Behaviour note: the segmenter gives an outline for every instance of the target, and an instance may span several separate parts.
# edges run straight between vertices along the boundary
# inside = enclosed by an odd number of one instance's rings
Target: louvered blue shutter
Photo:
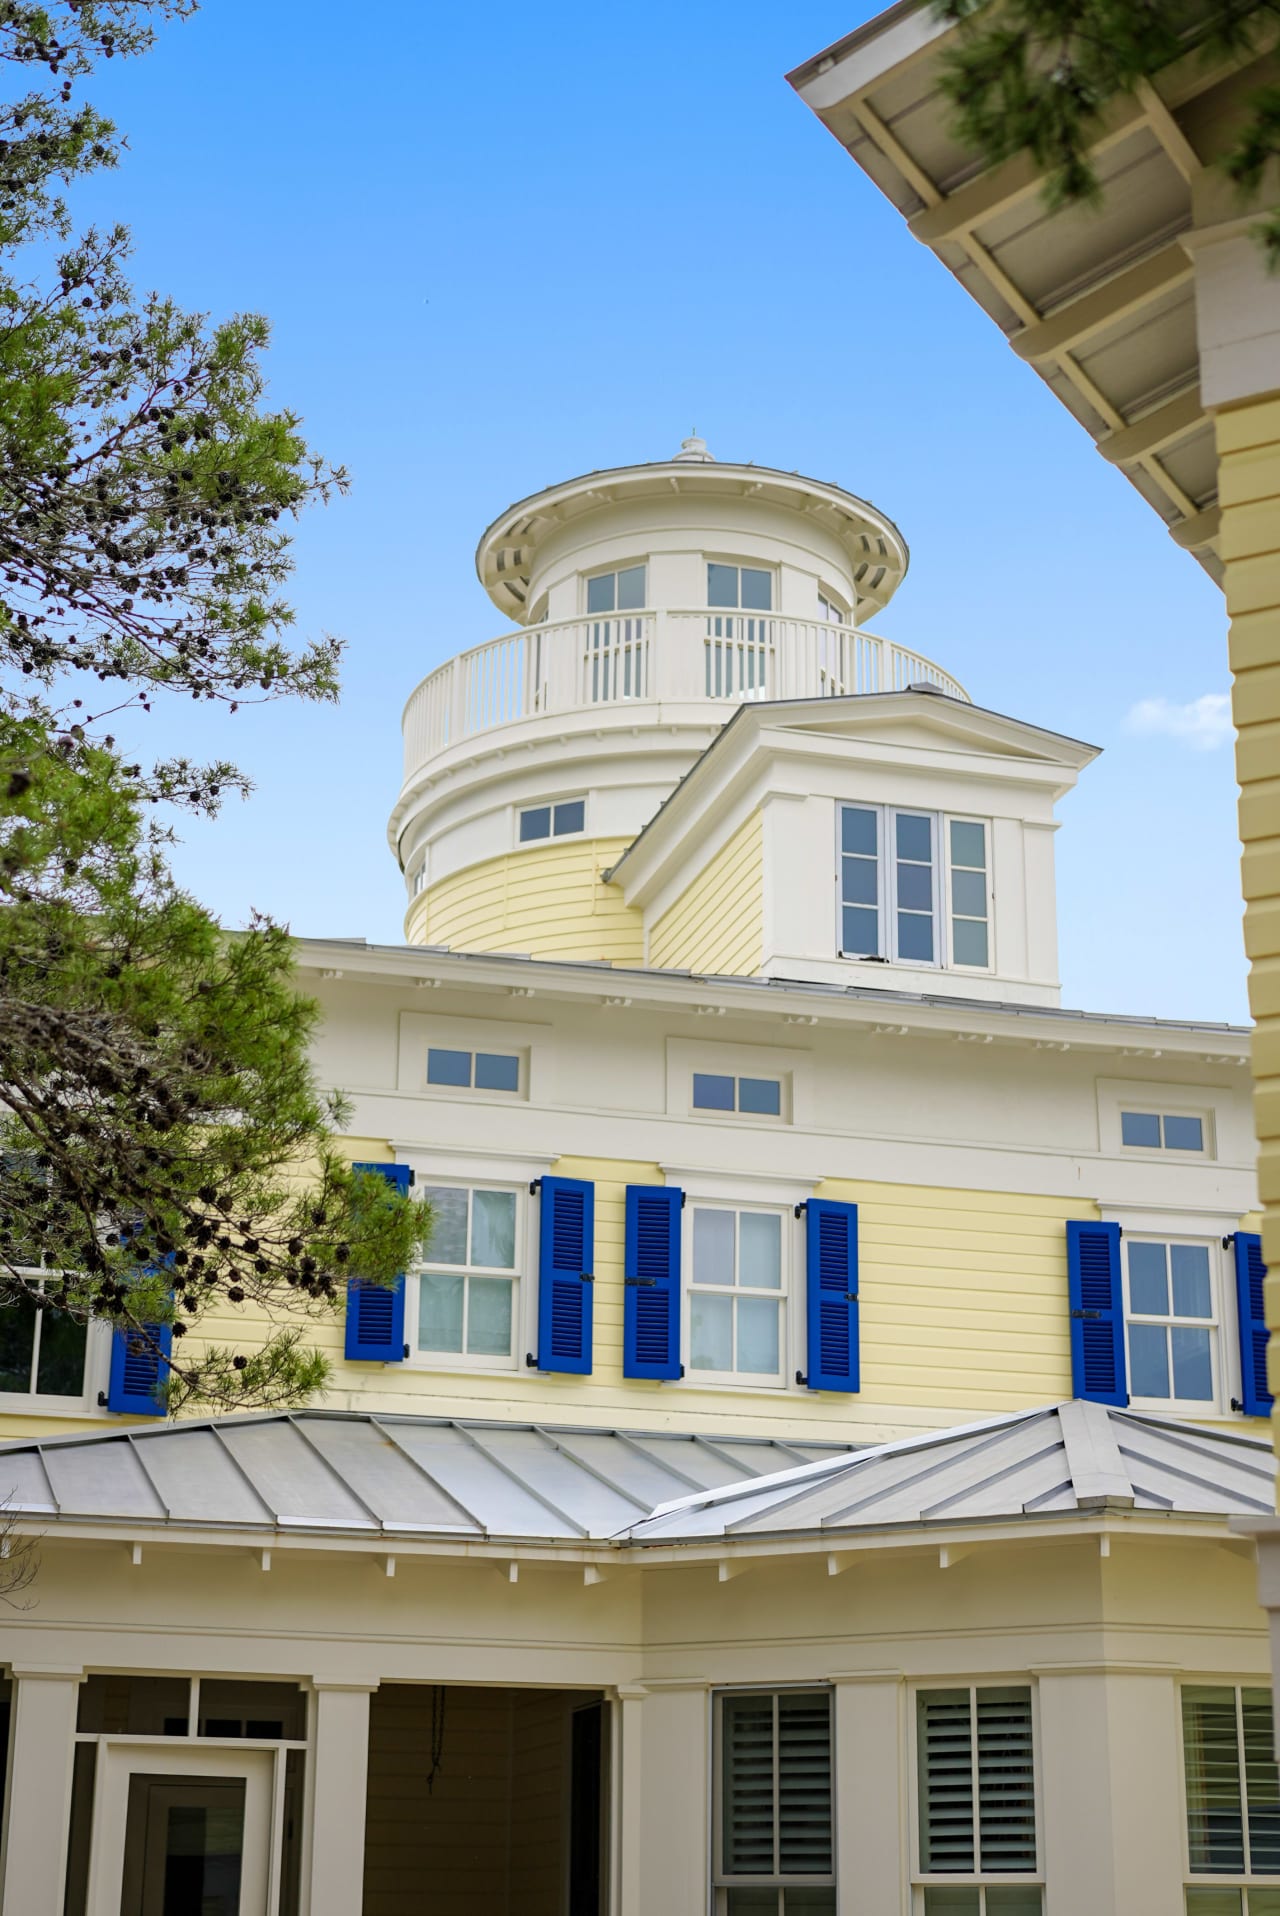
[[[1236,1231],[1233,1241],[1234,1249],[1242,1382],[1241,1403],[1246,1415],[1269,1416],[1274,1398],[1268,1387],[1266,1359],[1268,1335],[1264,1311],[1264,1283],[1266,1268],[1263,1262],[1260,1235]]]
[[[592,1368],[594,1245],[594,1184],[566,1178],[544,1177],[539,1181],[540,1201],[538,1310],[539,1314],[537,1365],[543,1371],[589,1374]]]
[[[165,1406],[160,1395],[160,1387],[166,1374],[172,1347],[172,1330],[169,1324],[151,1324],[143,1327],[146,1336],[122,1326],[115,1327],[113,1333],[106,1407],[112,1412],[135,1415],[165,1416]]]
[[[379,1285],[352,1279],[347,1284],[345,1354],[348,1360],[379,1362],[401,1362],[404,1358],[405,1278],[401,1272],[392,1285]],[[378,1173],[402,1195],[407,1195],[413,1181],[413,1172],[407,1165],[361,1162],[353,1165],[353,1171]]]
[[[805,1380],[810,1389],[856,1393],[860,1387],[857,1206],[849,1203],[812,1199],[805,1204],[806,1232],[808,1374]]]
[[[624,1375],[635,1378],[670,1379],[681,1377],[680,1332],[681,1211],[684,1193],[671,1186],[630,1186],[626,1189],[624,1287]]]
[[[1067,1221],[1067,1238],[1073,1390],[1074,1397],[1122,1407],[1128,1404],[1119,1224],[1072,1221]]]

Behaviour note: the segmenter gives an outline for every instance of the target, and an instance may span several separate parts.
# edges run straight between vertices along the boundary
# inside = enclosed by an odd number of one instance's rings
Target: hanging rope
[[[431,1725],[430,1766],[427,1778],[428,1795],[432,1794],[435,1777],[441,1767],[444,1743],[446,1704],[446,1690],[444,1685],[432,1686],[431,1699]]]

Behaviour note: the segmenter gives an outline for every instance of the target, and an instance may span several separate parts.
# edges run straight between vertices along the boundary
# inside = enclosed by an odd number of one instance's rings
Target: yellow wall
[[[593,839],[522,848],[467,868],[428,887],[406,914],[405,935],[410,944],[444,944],[463,951],[516,952],[544,958],[603,959],[622,964],[640,964],[643,959],[642,915],[626,905],[619,891],[602,883],[599,874],[616,863],[629,843],[623,839]]]
[[[686,969],[716,975],[751,975],[759,972],[763,954],[763,838],[761,813],[753,814],[650,930],[649,963],[655,967]]]
[[[1266,1283],[1268,1324],[1280,1331],[1280,394],[1270,398],[1221,412],[1216,418],[1222,516],[1220,548],[1224,560],[1236,724],[1246,948],[1250,963],[1250,1004],[1256,1023],[1253,1047],[1260,1189],[1265,1205],[1263,1253],[1272,1274]],[[1272,1389],[1280,1395],[1280,1346],[1273,1335],[1268,1355]],[[1280,1441],[1280,1413],[1272,1412]]]

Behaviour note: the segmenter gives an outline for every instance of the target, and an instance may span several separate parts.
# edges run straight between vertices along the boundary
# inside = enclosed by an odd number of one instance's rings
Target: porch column
[[[833,1809],[838,1916],[858,1916],[873,1910],[880,1916],[909,1916],[911,1875],[906,1798],[905,1679],[895,1672],[833,1677],[834,1785]]]
[[[63,1904],[76,1718],[82,1669],[24,1667],[13,1666],[14,1700],[4,1842],[2,1916],[58,1916]]]
[[[313,1685],[316,1694],[312,1756],[310,1871],[310,1897],[306,1905],[311,1916],[355,1916],[363,1904],[370,1700],[377,1682],[335,1682],[315,1678]]]
[[[649,1691],[641,1684],[617,1686],[614,1706],[613,1767],[612,1866],[614,1893],[612,1906],[619,1916],[643,1916],[642,1896],[643,1706]]]

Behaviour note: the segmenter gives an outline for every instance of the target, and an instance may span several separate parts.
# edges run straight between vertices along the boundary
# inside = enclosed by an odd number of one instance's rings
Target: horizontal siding
[[[650,929],[649,963],[658,968],[686,969],[717,975],[753,975],[759,971],[763,953],[763,840],[761,815],[756,813],[744,823],[681,896]]]
[[[597,839],[525,848],[465,869],[432,885],[414,902],[406,918],[406,935],[411,943],[445,944],[457,950],[525,953],[529,955],[640,964],[644,957],[641,913],[627,906],[618,890],[601,882],[600,873],[618,861],[629,842],[623,839]]]

